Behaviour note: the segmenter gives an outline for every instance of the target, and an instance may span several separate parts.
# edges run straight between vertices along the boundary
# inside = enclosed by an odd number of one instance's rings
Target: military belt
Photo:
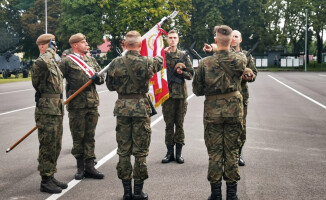
[[[232,97],[240,94],[240,92],[239,91],[235,91],[233,92],[222,94],[213,95],[205,96],[206,100],[217,100],[224,99],[228,99]]]
[[[118,99],[138,99],[145,98],[145,95],[143,94],[118,94]]]
[[[43,93],[42,95],[41,93],[41,98],[57,98],[62,99],[63,97],[63,95],[61,94],[51,94]]]

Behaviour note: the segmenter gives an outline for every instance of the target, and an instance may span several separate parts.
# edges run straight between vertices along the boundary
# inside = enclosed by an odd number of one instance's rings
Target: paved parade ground
[[[240,167],[241,179],[238,184],[238,195],[241,200],[275,200],[326,199],[326,72],[259,72],[257,80],[249,85],[250,95],[247,122],[247,139],[243,154],[247,166]],[[100,101],[99,111],[100,117],[96,131],[96,152],[98,164],[98,170],[105,174],[105,178],[101,180],[85,179],[81,181],[73,180],[76,169],[76,161],[71,154],[72,140],[69,129],[67,112],[65,112],[62,150],[58,162],[58,172],[55,176],[59,180],[69,183],[69,187],[60,194],[52,195],[39,192],[41,178],[37,169],[38,143],[37,130],[18,146],[7,154],[6,149],[35,126],[34,117],[34,90],[30,81],[0,85],[0,199],[9,200],[29,199],[34,200],[50,199],[77,200],[101,199],[115,200],[122,199],[123,191],[122,182],[117,178],[116,167],[118,158],[116,154],[115,127],[116,120],[113,116],[114,103],[117,98],[116,93],[108,91],[105,85],[98,86]],[[187,81],[188,85],[188,110],[184,123],[186,143],[183,150],[184,164],[170,163],[161,165],[161,159],[166,155],[166,148],[164,142],[164,134],[165,124],[162,116],[161,107],[157,108],[158,114],[152,117],[152,137],[149,155],[147,161],[149,173],[149,179],[145,181],[144,190],[149,195],[149,199],[158,200],[206,200],[210,193],[210,185],[207,179],[208,158],[203,135],[203,107],[204,97],[196,97],[192,92],[191,81]],[[223,199],[225,199],[225,182],[223,182]]]

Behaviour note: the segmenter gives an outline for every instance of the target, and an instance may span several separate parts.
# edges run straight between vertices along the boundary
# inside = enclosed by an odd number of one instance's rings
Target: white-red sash
[[[79,67],[83,69],[83,70],[90,79],[95,73],[95,70],[87,65],[87,63],[86,63],[79,57],[73,54],[70,54],[66,57],[68,57],[76,63]]]

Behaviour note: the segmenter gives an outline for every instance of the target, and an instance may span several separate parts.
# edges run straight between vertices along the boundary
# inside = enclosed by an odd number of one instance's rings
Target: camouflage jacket
[[[126,56],[129,63],[137,81],[138,81],[139,87],[134,84],[128,73],[127,67],[123,61],[122,57],[115,58],[111,63],[107,73],[106,82],[107,87],[111,91],[116,91],[120,95],[124,95],[139,94],[145,96],[142,98],[127,99],[119,98],[116,102],[114,112],[114,116],[144,117],[148,117],[151,113],[151,109],[147,98],[145,95],[149,89],[149,81],[152,76],[157,72],[163,68],[163,59],[161,56],[157,56],[154,58],[143,56],[142,57],[138,51],[127,51]]]
[[[176,98],[180,99],[189,97],[188,96],[187,91],[187,87],[185,82],[184,79],[191,80],[193,77],[194,71],[192,65],[188,56],[184,58],[183,58],[185,53],[177,49],[177,51],[175,52],[166,53],[166,64],[168,72],[168,83],[173,85],[169,85],[169,97],[172,98]],[[182,61],[186,66],[185,72],[184,70],[182,74],[177,74],[175,70],[174,71],[175,66],[180,59],[182,59]],[[174,73],[176,77],[181,79],[183,81],[182,84],[177,83],[170,80],[169,79],[169,75],[170,73]]]
[[[207,57],[201,60],[195,74],[193,82],[193,92],[198,96],[202,96],[204,95],[209,96],[228,93],[238,90],[240,86],[241,78],[245,68],[246,63],[246,59],[245,55],[241,53],[237,53],[224,50],[217,51],[213,56]],[[239,94],[228,99],[212,100],[205,100],[204,113],[204,117],[241,117],[243,114],[242,96]],[[225,70],[220,66],[223,65],[233,71],[234,77],[230,77],[230,75],[224,71]]]
[[[249,95],[248,84],[246,80],[242,79],[241,84],[241,95],[242,93],[244,103],[248,103]],[[255,68],[255,66],[252,55],[249,55],[247,58],[247,62],[246,67],[251,69],[253,71],[256,77],[258,73],[256,66]],[[246,55],[247,53],[247,51],[243,50],[241,52]],[[249,82],[253,82],[255,81],[255,77],[252,81]]]
[[[69,48],[69,49],[64,50],[62,54],[61,59],[65,58],[67,55],[74,53],[72,49],[73,48]]]
[[[67,98],[70,96],[80,88],[87,82],[89,81],[89,78],[83,70],[72,60],[68,57],[64,57],[60,64],[60,68],[63,74],[64,78],[66,78],[66,92]],[[78,95],[72,100],[68,104],[68,109],[89,108],[93,108],[99,106],[99,97],[94,83],[93,83],[85,89]],[[97,62],[96,62],[90,57],[85,55],[83,59],[85,63],[87,63],[89,67],[92,67],[98,73],[101,69]],[[100,78],[99,84],[104,84],[104,78],[103,74]]]
[[[63,76],[56,61],[54,57],[55,55],[55,51],[49,48],[48,48],[45,53],[39,56],[34,63],[31,70],[32,76],[32,83],[35,90],[39,92],[40,96],[38,100],[37,105],[35,110],[35,114],[60,115],[64,115],[63,105],[63,101],[61,97],[56,98],[42,97],[42,95],[56,94],[62,97],[63,89]]]

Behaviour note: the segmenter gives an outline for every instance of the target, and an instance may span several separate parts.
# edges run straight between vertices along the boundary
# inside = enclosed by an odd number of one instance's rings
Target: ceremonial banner
[[[149,56],[154,57],[158,55],[162,56],[164,59],[164,68],[160,71],[155,74],[154,75],[150,80],[149,92],[148,92],[155,107],[156,108],[169,98],[169,91],[167,81],[167,73],[165,55],[162,31],[165,35],[166,33],[164,30],[160,28],[159,24],[155,26],[149,31],[144,35],[142,37],[142,45],[141,52],[140,52],[142,56]]]

